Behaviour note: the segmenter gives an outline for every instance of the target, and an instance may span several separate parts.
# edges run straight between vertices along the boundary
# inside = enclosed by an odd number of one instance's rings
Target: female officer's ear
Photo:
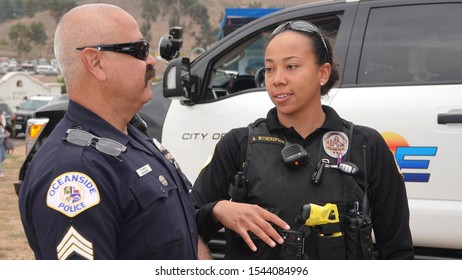
[[[332,68],[330,64],[331,63],[324,63],[324,64],[320,66],[320,85],[323,86],[328,82]]]

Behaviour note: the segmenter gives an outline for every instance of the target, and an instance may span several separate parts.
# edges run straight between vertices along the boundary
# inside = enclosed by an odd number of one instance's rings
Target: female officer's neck
[[[292,127],[297,131],[297,133],[305,139],[312,133],[323,125],[325,121],[326,116],[321,106],[316,106],[316,107],[302,110],[297,112],[293,112],[289,114],[285,114],[282,112],[278,111],[278,118],[280,123],[284,126],[289,128]]]

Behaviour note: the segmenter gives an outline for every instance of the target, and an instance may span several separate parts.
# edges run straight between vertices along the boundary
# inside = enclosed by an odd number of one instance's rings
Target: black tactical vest
[[[364,258],[360,256],[351,256],[351,249],[346,248],[346,240],[351,239],[344,233],[348,226],[345,221],[347,213],[353,208],[355,202],[362,202],[365,193],[356,183],[353,177],[342,174],[337,169],[325,168],[323,173],[322,180],[317,184],[313,183],[311,178],[319,162],[323,160],[332,164],[336,164],[338,159],[328,155],[323,147],[323,140],[322,136],[307,147],[304,147],[309,156],[308,162],[295,167],[287,165],[282,159],[281,152],[287,141],[280,135],[272,135],[268,130],[265,119],[260,119],[249,126],[249,138],[243,172],[247,180],[245,195],[235,200],[258,205],[276,214],[291,226],[291,230],[298,231],[303,237],[299,244],[293,244],[286,240],[285,244],[291,246],[288,251],[299,250],[303,247],[303,254],[296,256],[286,254],[287,247],[278,246],[271,248],[256,237],[253,240],[257,247],[257,252],[252,252],[247,246],[241,237],[231,230],[226,230],[227,248],[227,258],[234,259],[297,259],[331,259]],[[327,203],[337,204],[340,222],[335,225],[342,235],[338,236],[322,234],[323,230],[329,230],[329,226],[317,228],[315,232],[311,229],[296,222],[296,217],[301,214],[302,205],[312,203],[323,206]],[[353,125],[345,122],[343,132],[351,140]],[[349,149],[343,157],[344,162],[348,160],[350,152]],[[373,245],[370,241],[367,245]],[[357,247],[352,250],[357,251]]]

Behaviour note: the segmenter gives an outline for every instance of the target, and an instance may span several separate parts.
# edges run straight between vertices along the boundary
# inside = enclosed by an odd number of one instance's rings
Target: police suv
[[[341,80],[322,101],[334,108],[343,117],[355,123],[372,127],[380,131],[393,152],[405,179],[411,213],[411,228],[418,258],[462,258],[462,173],[456,170],[462,154],[458,147],[462,142],[462,94],[458,93],[462,88],[462,0],[341,0],[319,2],[288,8],[249,23],[221,40],[194,60],[182,57],[171,60],[165,72],[163,83],[153,85],[154,98],[144,106],[139,115],[147,122],[149,133],[163,143],[177,159],[186,175],[193,182],[220,138],[232,128],[245,126],[266,114],[272,106],[264,87],[263,59],[266,40],[273,29],[282,22],[293,20],[308,20],[320,27],[331,41],[340,69]],[[30,132],[37,133],[26,141],[37,140],[20,172],[20,181],[27,167],[27,163],[66,110],[65,104],[55,104],[50,108],[43,108],[36,113],[36,118],[48,118],[40,135],[36,125]],[[176,53],[171,44],[164,44],[167,52]],[[218,237],[214,243],[225,245]],[[260,65],[259,69],[251,69],[250,65]]]

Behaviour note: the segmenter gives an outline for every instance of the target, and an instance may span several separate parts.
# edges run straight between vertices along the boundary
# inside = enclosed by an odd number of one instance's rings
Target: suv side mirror
[[[170,61],[164,73],[163,82],[163,91],[164,97],[169,98],[177,98],[181,100],[191,100],[191,84],[190,67],[190,63],[189,58],[181,57]]]

